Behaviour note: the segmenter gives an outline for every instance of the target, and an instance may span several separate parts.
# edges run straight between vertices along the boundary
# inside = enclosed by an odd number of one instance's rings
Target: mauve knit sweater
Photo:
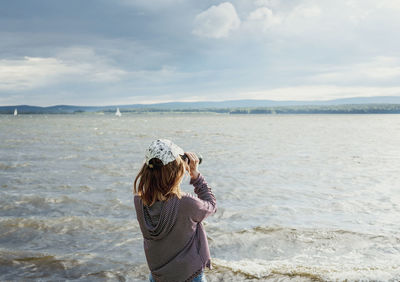
[[[199,175],[198,179],[189,181],[194,187],[194,191],[198,197],[188,194],[183,194],[181,199],[174,197],[166,201],[156,203],[149,207],[144,206],[140,196],[135,195],[134,200],[137,218],[144,238],[144,249],[148,265],[153,277],[157,281],[167,282],[189,281],[200,273],[206,266],[211,268],[211,264],[210,255],[206,233],[201,222],[208,216],[216,212],[217,209],[215,197],[208,185],[203,176]]]

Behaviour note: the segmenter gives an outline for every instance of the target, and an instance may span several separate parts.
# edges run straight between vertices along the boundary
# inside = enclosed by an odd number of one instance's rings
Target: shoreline
[[[346,104],[342,105],[317,105],[287,106],[259,107],[239,107],[217,108],[131,108],[120,108],[121,114],[147,114],[151,113],[168,114],[218,114],[241,115],[293,115],[316,114],[400,114],[400,104]],[[104,109],[93,108],[89,109],[85,107],[71,106],[66,106],[57,108],[48,108],[25,106],[4,106],[0,108],[0,115],[13,115],[16,108],[18,111],[18,115],[41,115],[64,114],[68,115],[95,114],[115,114],[115,108],[108,107]]]

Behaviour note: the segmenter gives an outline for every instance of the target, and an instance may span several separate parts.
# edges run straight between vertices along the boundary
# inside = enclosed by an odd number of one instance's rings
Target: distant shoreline
[[[139,114],[150,113],[212,113],[237,115],[274,114],[361,114],[400,114],[400,104],[344,104],[340,105],[306,105],[284,106],[256,107],[235,107],[213,108],[163,108],[159,107],[131,108],[120,108],[120,113],[135,113]],[[71,106],[45,107],[19,106],[8,106],[4,107],[0,107],[0,114],[7,115],[12,115],[17,108],[19,114],[94,114],[112,114],[116,112],[116,107],[104,107],[104,108]]]
[[[19,114],[69,114],[92,113],[115,113],[118,108],[121,113],[125,113],[129,112],[136,113],[158,112],[163,113],[214,113],[229,114],[400,114],[400,96],[371,96],[369,97],[363,97],[343,98],[331,100],[312,100],[308,101],[294,100],[251,100],[253,99],[241,100],[209,101],[181,102],[180,101],[151,104],[131,104],[115,105],[93,106],[67,105],[42,106],[20,105],[16,105],[0,106],[0,114],[13,114],[16,108]]]

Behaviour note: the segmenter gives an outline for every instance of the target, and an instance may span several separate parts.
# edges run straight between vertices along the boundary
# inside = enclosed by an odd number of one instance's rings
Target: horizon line
[[[330,99],[325,99],[303,100],[284,100],[262,99],[241,99],[219,100],[172,100],[153,102],[144,102],[125,104],[114,104],[92,105],[87,105],[65,104],[54,104],[45,106],[41,105],[28,104],[8,105],[0,105],[0,107],[9,107],[28,106],[45,108],[52,107],[60,106],[83,107],[117,107],[121,106],[144,105],[142,106],[151,105],[155,105],[175,103],[216,103],[238,101],[260,101],[283,102],[325,102],[341,100],[354,99],[377,98],[393,98],[397,97],[400,98],[400,95],[395,95],[391,96],[367,96],[357,97],[359,96],[342,98]]]

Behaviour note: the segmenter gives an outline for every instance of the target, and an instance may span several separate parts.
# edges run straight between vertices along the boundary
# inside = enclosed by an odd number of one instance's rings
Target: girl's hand
[[[197,179],[200,173],[199,174],[198,168],[199,160],[196,154],[192,152],[185,152],[185,153],[190,161],[188,165],[187,166],[189,174],[190,172],[191,179]],[[186,163],[188,162],[187,160]]]

